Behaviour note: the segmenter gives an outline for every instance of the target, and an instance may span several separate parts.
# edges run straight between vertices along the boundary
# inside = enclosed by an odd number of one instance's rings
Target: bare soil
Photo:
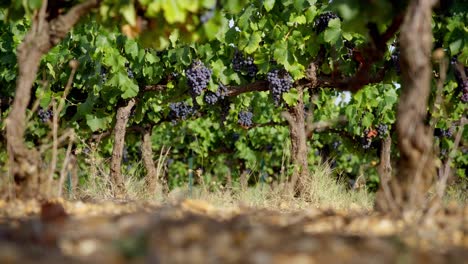
[[[408,214],[402,219],[394,219],[389,216],[365,211],[340,211],[325,209],[314,209],[290,212],[242,207],[228,208],[216,208],[205,202],[196,200],[186,200],[173,204],[159,205],[150,203],[123,201],[86,203],[78,201],[71,202],[62,200],[42,202],[32,200],[28,201],[0,201],[0,263],[289,263],[468,263],[468,208],[452,205],[435,215],[415,222],[417,214]]]

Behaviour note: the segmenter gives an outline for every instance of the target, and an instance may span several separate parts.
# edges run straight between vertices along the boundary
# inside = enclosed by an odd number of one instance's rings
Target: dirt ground
[[[408,214],[402,219],[394,219],[385,215],[357,210],[349,211],[340,211],[325,209],[314,209],[290,212],[242,207],[228,208],[217,208],[203,201],[187,200],[172,204],[161,205],[139,202],[70,202],[61,200],[44,202],[32,201],[23,202],[17,201],[0,201],[0,263],[289,263],[468,263],[468,207],[449,206],[440,212],[415,223],[416,214]]]

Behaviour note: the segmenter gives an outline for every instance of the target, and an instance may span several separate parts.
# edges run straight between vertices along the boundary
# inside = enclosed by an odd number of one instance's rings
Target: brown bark
[[[19,70],[15,95],[12,107],[7,119],[6,136],[8,145],[7,149],[9,156],[10,177],[13,177],[15,184],[15,192],[18,197],[25,198],[37,195],[39,181],[39,155],[37,151],[27,148],[24,141],[26,113],[26,109],[29,103],[31,96],[31,90],[36,77],[41,58],[46,53],[54,46],[60,42],[81,17],[98,4],[98,0],[90,0],[71,8],[69,12],[50,21],[47,20],[47,1],[44,0],[41,8],[38,14],[33,18],[31,28],[26,35],[18,49],[17,56]]]
[[[114,142],[111,162],[110,175],[110,179],[113,185],[113,190],[114,196],[118,197],[124,195],[125,195],[125,187],[124,180],[121,174],[121,167],[122,155],[124,147],[125,136],[126,132],[126,128],[131,111],[131,110],[135,104],[135,98],[128,101],[127,105],[118,108],[116,115],[116,121],[114,129]]]
[[[157,190],[160,183],[157,172],[156,167],[154,163],[151,138],[151,128],[143,130],[142,143],[142,155],[143,161],[146,171],[146,183],[147,189],[150,194],[154,194]]]
[[[395,200],[402,210],[421,209],[427,205],[426,194],[434,180],[435,172],[435,167],[432,149],[432,135],[430,128],[425,125],[430,91],[432,70],[431,63],[432,37],[431,24],[432,0],[412,0],[409,4],[400,33],[400,45],[401,53],[400,60],[402,72],[402,92],[398,107],[396,128],[398,136],[398,147],[400,155],[396,180],[398,184],[391,184]]]
[[[303,89],[298,88],[299,95],[298,104],[290,108],[288,112],[284,112],[283,115],[288,121],[291,141],[291,160],[294,166],[293,174],[290,180],[290,191],[297,195],[304,191],[304,184],[309,176],[308,163],[308,154],[306,130],[303,96]]]
[[[379,165],[377,169],[380,177],[380,184],[379,189],[376,194],[376,208],[381,211],[393,211],[397,210],[396,206],[394,203],[391,191],[390,184],[391,179],[392,175],[391,154],[391,136],[387,135],[382,141],[380,156],[380,161]]]

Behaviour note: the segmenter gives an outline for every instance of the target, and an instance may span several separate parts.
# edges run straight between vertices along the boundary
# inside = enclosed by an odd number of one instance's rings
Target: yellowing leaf
[[[167,22],[171,24],[178,22],[184,22],[186,18],[186,12],[178,5],[176,0],[168,0],[164,2],[162,6],[164,11],[164,16]]]
[[[121,8],[121,12],[126,21],[132,26],[136,26],[136,14],[135,9],[133,4],[129,4]]]

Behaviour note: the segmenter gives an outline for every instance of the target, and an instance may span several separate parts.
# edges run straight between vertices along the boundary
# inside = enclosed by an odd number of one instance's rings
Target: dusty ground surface
[[[289,263],[468,263],[468,208],[450,206],[433,216],[412,224],[415,216],[410,214],[399,220],[372,212],[313,209],[296,212],[284,212],[240,207],[232,208],[216,208],[202,201],[187,200],[171,205],[160,205],[130,202],[112,202],[94,203],[59,201],[46,202],[30,201],[0,201],[0,263]]]

